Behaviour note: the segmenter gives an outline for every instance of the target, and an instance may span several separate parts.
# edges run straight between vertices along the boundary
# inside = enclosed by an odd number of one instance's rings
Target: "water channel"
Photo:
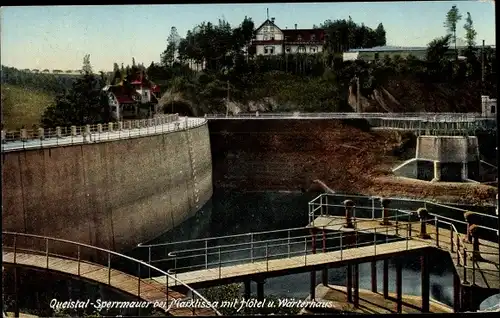
[[[302,227],[308,224],[308,202],[318,194],[295,192],[215,192],[211,200],[191,218],[176,228],[147,243],[154,244],[166,242],[175,242],[203,238]],[[453,266],[451,259],[443,258],[441,253],[431,257],[430,280],[430,294],[432,298],[445,304],[452,306],[453,294],[453,278],[452,274]],[[304,299],[308,296],[310,278],[309,273],[302,273],[267,279],[264,289],[265,295],[273,295],[278,297],[297,298]],[[409,257],[404,261],[403,276],[403,294],[420,295],[420,264],[418,256]],[[345,285],[346,267],[329,269],[329,283],[336,285]],[[360,264],[360,288],[371,289],[371,268],[369,263]],[[389,261],[389,292],[395,292],[395,265]],[[147,261],[147,249],[134,249],[130,254]],[[160,250],[152,252],[152,259],[162,259],[169,250],[161,246]],[[377,263],[379,290],[382,290],[382,262]],[[171,263],[160,262],[153,265],[166,270],[171,267]],[[243,237],[239,239],[230,239],[231,243],[243,243],[248,241]],[[321,283],[321,272],[317,271],[317,283]],[[220,240],[217,244],[228,244],[228,239]],[[252,293],[256,293],[256,286],[252,283]],[[460,218],[460,216],[446,215],[450,217]]]

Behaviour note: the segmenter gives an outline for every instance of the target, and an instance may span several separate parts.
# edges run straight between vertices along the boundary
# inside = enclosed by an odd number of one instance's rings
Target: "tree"
[[[386,44],[386,32],[382,23],[381,24],[380,22],[375,31],[375,38],[376,46],[385,46]]]
[[[446,21],[445,19],[444,25],[447,30],[448,34],[451,35],[450,39],[452,39],[452,43],[454,43],[455,47],[455,52],[458,59],[458,54],[456,46],[456,27],[458,22],[462,17],[459,12],[459,11],[455,4],[448,12],[446,16]]]
[[[172,66],[175,60],[177,51],[179,47],[180,37],[175,26],[174,25],[171,29],[169,37],[167,39],[167,46],[166,50],[162,53],[161,57],[161,61],[164,66]]]
[[[42,116],[42,125],[45,127],[80,125],[92,124],[100,122],[103,120],[109,120],[109,118],[103,118],[103,111],[107,106],[107,100],[105,95],[102,90],[105,84],[105,74],[101,72],[100,76],[93,75],[90,60],[90,56],[88,53],[84,58],[82,70],[83,76],[74,82],[71,89],[66,93],[57,97],[55,105],[49,107]]]
[[[90,54],[87,54],[84,56],[82,69],[83,73],[88,74],[92,74],[92,67],[90,63]]]
[[[449,42],[452,35],[450,34],[443,37],[435,39],[428,44],[426,55],[426,60],[428,65],[428,69],[432,75],[438,76],[440,74],[444,74],[443,71],[446,66],[447,62],[446,55],[449,49]]]
[[[466,24],[465,22],[464,27],[464,28],[466,32],[465,38],[466,38],[467,45],[470,49],[471,48],[475,46],[475,39],[477,35],[477,33],[473,27],[473,23],[470,12],[467,12]]]

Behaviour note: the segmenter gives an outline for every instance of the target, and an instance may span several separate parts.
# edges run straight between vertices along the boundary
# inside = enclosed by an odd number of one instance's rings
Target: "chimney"
[[[297,29],[297,24],[295,24],[295,29]]]
[[[276,22],[275,21],[275,17],[272,17],[271,20],[272,23]]]

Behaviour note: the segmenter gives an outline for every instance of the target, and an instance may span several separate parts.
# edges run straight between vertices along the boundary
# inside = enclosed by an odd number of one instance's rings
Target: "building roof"
[[[258,32],[262,27],[268,23],[277,28],[278,30],[282,31],[284,30],[282,30],[273,22],[269,19],[266,19],[260,26],[255,29],[255,32]]]
[[[106,86],[105,88],[106,90],[114,95],[120,104],[127,104],[136,103],[135,99],[134,101],[134,96],[138,96],[139,95],[135,90],[127,89],[125,86],[121,85],[113,85],[111,86]]]
[[[321,29],[287,29],[282,31],[284,36],[285,42],[324,42],[325,38],[325,30]]]

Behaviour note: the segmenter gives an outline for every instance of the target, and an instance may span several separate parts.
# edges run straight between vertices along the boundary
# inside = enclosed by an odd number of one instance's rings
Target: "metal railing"
[[[269,271],[269,260],[284,259],[304,256],[304,266],[307,266],[307,262],[311,255],[335,251],[339,251],[341,262],[344,258],[344,252],[348,249],[374,245],[373,256],[377,255],[377,246],[385,243],[406,240],[406,250],[408,250],[409,235],[403,237],[391,237],[387,235],[381,239],[378,235],[387,234],[392,226],[397,232],[410,234],[409,225],[400,223],[386,228],[377,234],[377,226],[373,229],[376,233],[366,233],[367,228],[362,231],[355,230],[349,233],[342,232],[338,233],[323,231],[324,233],[291,235],[295,232],[309,230],[308,228],[299,228],[234,235],[162,244],[146,245],[140,245],[144,248],[148,248],[150,255],[153,248],[180,245],[178,244],[205,245],[198,248],[171,249],[166,258],[154,260],[149,259],[149,263],[157,263],[170,260],[174,264],[167,272],[175,275],[184,271],[189,271],[209,269],[218,271],[218,278],[222,278],[222,269],[228,266],[241,264],[258,263],[265,267],[265,271]],[[247,242],[228,243],[209,245],[214,241],[227,241],[231,239],[247,237]],[[286,233],[286,237],[257,240],[254,238],[259,235],[279,234]]]
[[[197,118],[179,117],[178,114],[170,114],[148,119],[126,121],[122,122],[103,124],[81,126],[48,128],[48,129],[9,131],[2,131],[2,152],[15,151],[25,149],[34,149],[86,143],[93,143],[114,140],[136,138],[153,135],[169,133],[198,127],[207,123],[206,119],[202,118]]]
[[[467,265],[467,256],[472,255],[473,251],[468,250],[463,242],[469,225],[466,221],[462,221],[433,213],[429,213],[429,219],[424,222],[434,223],[435,233],[428,233],[435,236],[436,247],[447,250],[456,255],[456,265],[462,267],[464,276],[467,279],[467,271],[472,269],[472,283],[476,284],[476,261],[472,261],[472,265]],[[352,195],[343,195],[337,194],[325,193],[318,196],[309,202],[309,223],[314,225],[314,221],[318,216],[337,215],[341,215],[345,213],[345,206],[342,204],[328,203],[333,201],[332,198],[337,198],[348,199],[359,202],[365,200],[371,203],[370,205],[362,205],[353,207],[353,223],[357,222],[357,215],[363,214],[362,218],[368,218],[372,220],[383,218],[382,212],[383,208],[375,206],[375,203],[381,199],[377,197],[371,197]],[[420,207],[424,207],[429,210],[432,206],[454,210],[463,213],[470,211],[433,202],[408,199],[394,198],[389,198],[392,205],[403,202],[410,203],[420,203]],[[386,208],[390,216],[389,219],[410,222],[416,217],[416,208],[406,210],[402,209]],[[482,232],[481,238],[488,241],[495,242],[498,235],[498,230],[484,225],[476,225]],[[441,228],[448,228],[450,232],[450,237],[445,239],[451,244],[446,244],[446,249],[442,246],[439,233]],[[491,221],[499,222],[497,216],[474,212],[482,218],[485,224],[491,223]],[[481,254],[496,255],[500,254],[497,252],[492,252],[480,251]],[[500,269],[495,271],[500,274]],[[464,230],[459,232],[458,228]],[[339,213],[340,208],[342,212]]]
[[[408,131],[416,131],[420,135],[443,135],[460,136],[472,134],[481,131],[496,131],[496,119],[493,117],[485,117],[480,113],[357,113],[353,112],[349,113],[302,113],[298,112],[288,113],[241,113],[228,116],[224,114],[206,114],[204,118],[211,119],[366,119],[372,127],[383,129],[390,129]]]
[[[205,308],[209,308],[214,311],[217,315],[221,315],[219,311],[205,298],[195,290],[167,272],[160,269],[140,260],[109,250],[77,242],[45,236],[14,232],[2,231],[2,246],[4,251],[13,251],[13,263],[23,265],[17,262],[17,257],[19,253],[26,253],[30,254],[43,255],[45,259],[44,267],[51,270],[51,257],[55,257],[72,260],[77,262],[77,271],[76,276],[83,276],[80,270],[82,264],[98,264],[107,270],[107,285],[112,286],[113,278],[112,271],[116,271],[112,265],[113,261],[116,265],[118,259],[123,266],[123,261],[137,269],[137,276],[126,274],[134,278],[137,286],[137,293],[133,295],[142,299],[141,294],[141,285],[151,285],[143,280],[140,274],[144,274],[145,268],[149,272],[153,271],[166,278],[165,286],[165,298],[168,305],[171,282],[175,282],[175,286],[181,285],[188,289],[191,293],[193,300],[197,297],[203,303]],[[82,259],[81,255],[89,251],[95,255],[105,260],[106,264],[91,263]],[[197,309],[193,305],[192,311],[194,315]],[[64,254],[58,253],[58,250],[65,250]],[[68,252],[68,247],[72,251],[72,253]],[[175,305],[171,307],[175,310]]]
[[[324,118],[341,119],[345,118],[350,119],[363,119],[370,118],[393,119],[414,119],[439,121],[448,119],[448,121],[465,121],[485,119],[488,120],[495,120],[495,117],[486,117],[481,114],[483,113],[430,113],[422,112],[384,113],[367,113],[345,112],[319,112],[315,113],[299,112],[256,112],[254,113],[240,113],[227,116],[224,114],[206,114],[204,118],[213,119],[222,119],[226,118],[230,119],[245,118],[252,118],[256,119],[263,118]]]

